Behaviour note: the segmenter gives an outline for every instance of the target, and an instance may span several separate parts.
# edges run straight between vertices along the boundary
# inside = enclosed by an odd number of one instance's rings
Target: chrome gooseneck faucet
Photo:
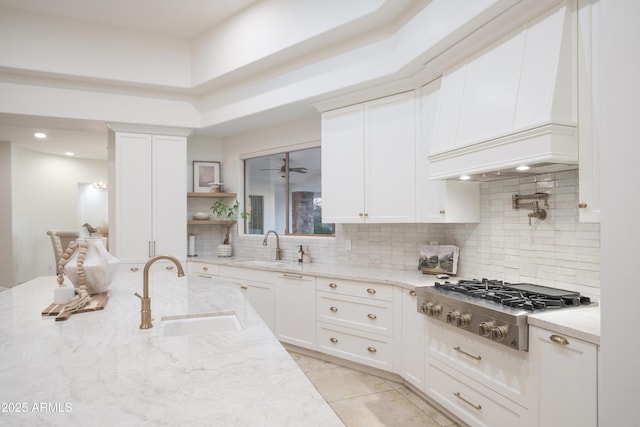
[[[280,247],[279,241],[279,237],[278,233],[274,230],[270,230],[265,233],[263,241],[263,246],[267,246],[268,238],[269,234],[272,233],[276,236],[276,252],[275,259],[277,260],[281,260],[281,257],[282,251]]]
[[[149,282],[148,278],[149,274],[149,270],[152,264],[159,260],[164,259],[172,261],[176,266],[178,270],[178,277],[183,277],[185,274],[182,266],[179,260],[172,256],[164,255],[160,255],[153,258],[149,259],[145,265],[143,273],[143,296],[140,296],[137,292],[133,294],[140,298],[142,306],[141,309],[141,320],[140,329],[148,329],[153,327],[151,316],[151,304],[149,294]]]

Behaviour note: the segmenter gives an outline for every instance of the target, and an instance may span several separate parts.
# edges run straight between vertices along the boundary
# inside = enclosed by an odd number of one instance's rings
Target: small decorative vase
[[[109,287],[115,277],[120,261],[106,250],[106,238],[101,237],[99,238],[76,238],[79,245],[64,267],[64,272],[76,288],[80,286],[78,278],[78,274],[80,269],[84,272],[85,282],[88,293],[92,295],[95,294],[105,292]],[[78,262],[82,241],[87,243],[86,253],[79,269]]]
[[[218,257],[231,257],[232,255],[232,246],[230,245],[221,244],[217,246],[217,253]]]

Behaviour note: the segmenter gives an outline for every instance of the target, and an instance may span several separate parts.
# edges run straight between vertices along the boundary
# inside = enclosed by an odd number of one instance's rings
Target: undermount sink
[[[162,317],[159,328],[158,335],[162,337],[215,333],[230,331],[237,331],[243,328],[235,312],[219,312],[217,313],[200,314],[177,316],[170,316]]]
[[[243,260],[241,261],[235,261],[235,263],[240,265],[257,266],[276,267],[280,267],[285,265],[285,262],[281,261],[273,260]]]

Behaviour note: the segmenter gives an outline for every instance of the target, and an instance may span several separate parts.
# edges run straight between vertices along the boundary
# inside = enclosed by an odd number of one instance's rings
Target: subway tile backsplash
[[[285,260],[296,258],[298,245],[308,246],[313,262],[402,270],[416,270],[420,246],[435,242],[460,246],[458,276],[502,278],[512,282],[524,281],[577,291],[596,300],[600,297],[600,225],[595,223],[580,223],[578,217],[578,170],[498,181],[481,184],[481,211],[480,224],[336,224],[336,238],[300,238],[288,237],[281,240]],[[513,210],[512,205],[512,194],[530,194],[536,192],[549,192],[549,207],[545,221],[532,220],[532,226],[528,225],[528,209]],[[234,234],[232,240],[235,255],[266,259],[274,257],[275,238],[270,236],[267,248],[262,246],[262,236],[238,236]],[[200,257],[215,257],[215,248],[224,236],[224,226],[189,226],[189,232],[197,235],[196,250]],[[346,250],[348,239],[352,249]]]

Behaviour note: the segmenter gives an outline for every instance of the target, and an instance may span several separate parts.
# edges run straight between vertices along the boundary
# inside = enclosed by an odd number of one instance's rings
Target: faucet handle
[[[143,299],[143,298],[139,293],[135,292],[134,295],[141,299],[142,301]]]

